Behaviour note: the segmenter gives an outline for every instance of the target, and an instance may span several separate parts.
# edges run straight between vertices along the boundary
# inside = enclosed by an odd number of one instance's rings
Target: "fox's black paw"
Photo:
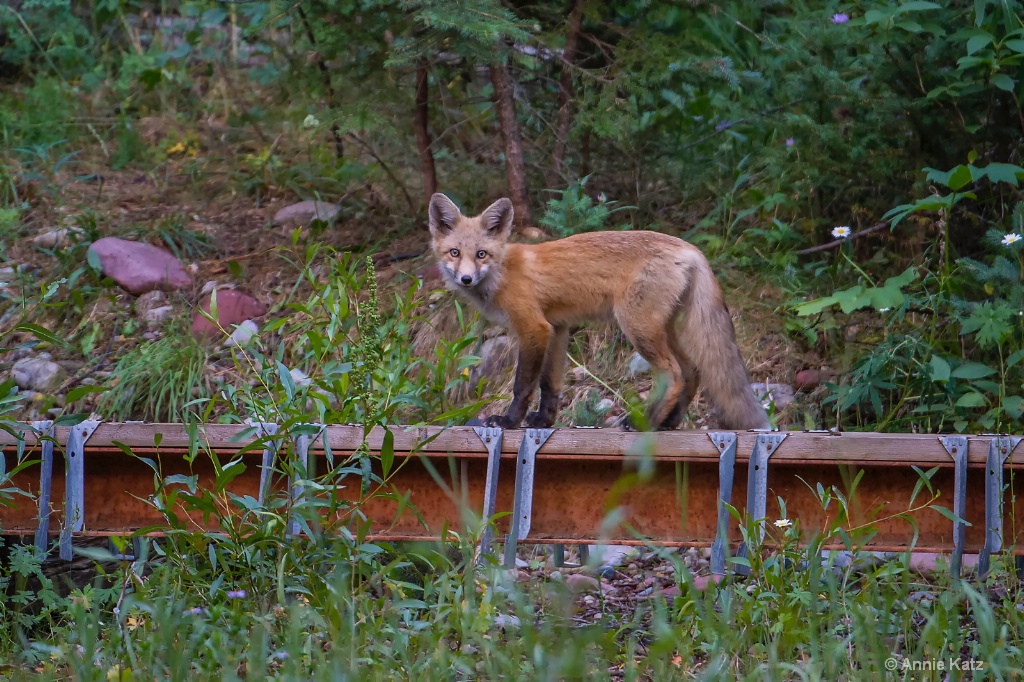
[[[529,428],[550,428],[554,422],[553,416],[540,413],[542,412],[530,412],[525,419],[525,425]]]
[[[510,419],[504,415],[493,415],[486,418],[484,421],[485,426],[492,427],[497,427],[505,429],[513,429],[519,427],[519,423]]]
[[[642,428],[634,422],[634,420],[627,414],[622,417],[617,424],[622,430],[626,431],[635,432],[650,431],[650,428]],[[664,431],[675,430],[678,425],[670,422],[664,422],[653,430],[660,431]]]

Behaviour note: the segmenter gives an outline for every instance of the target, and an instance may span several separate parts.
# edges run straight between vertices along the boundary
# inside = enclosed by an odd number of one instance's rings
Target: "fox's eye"
[[[455,248],[451,248],[453,249],[450,249],[449,254],[454,258],[458,258],[460,254],[460,253],[459,249]]]
[[[484,250],[479,250],[476,255],[478,259],[482,259],[486,257],[488,253]]]

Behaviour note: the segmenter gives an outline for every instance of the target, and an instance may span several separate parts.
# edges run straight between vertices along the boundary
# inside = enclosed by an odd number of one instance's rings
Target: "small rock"
[[[712,575],[700,576],[695,576],[693,579],[693,584],[696,589],[702,591],[706,589],[710,586],[719,584],[725,577],[721,575],[713,574]]]
[[[598,556],[601,564],[611,567],[621,566],[633,558],[638,554],[637,548],[633,546],[619,545],[598,545],[593,548],[594,555]]]
[[[776,410],[778,411],[783,409],[793,401],[795,393],[794,388],[788,384],[766,383],[759,383],[750,385],[758,399],[765,405],[770,401],[774,401]]]
[[[817,387],[821,382],[821,371],[814,369],[802,369],[795,375],[794,385],[797,390],[811,390]]]
[[[563,577],[561,571],[556,570],[549,573],[549,579],[552,581],[561,581]]]
[[[79,236],[84,231],[77,227],[62,228],[54,229],[38,235],[32,239],[33,243],[43,248],[52,249],[64,245],[70,235]]]
[[[599,401],[595,407],[595,410],[599,413],[606,413],[612,410],[615,404],[611,399],[605,398]]]
[[[172,305],[165,305],[147,311],[143,317],[143,319],[149,326],[157,326],[163,323],[173,315],[174,309]]]
[[[634,376],[637,375],[647,373],[651,370],[651,366],[649,362],[638,353],[634,353],[629,362],[628,370],[630,375]]]
[[[233,331],[228,339],[224,343],[225,347],[240,346],[245,346],[258,333],[259,329],[256,323],[251,320],[245,320]]]
[[[319,219],[325,222],[330,222],[335,218],[340,210],[340,206],[329,202],[317,201],[303,201],[280,209],[276,212],[273,220],[275,225],[296,227],[308,225],[313,219]]]
[[[64,372],[60,365],[42,356],[24,358],[16,362],[12,369],[12,376],[19,387],[47,393],[57,388],[63,379]]]
[[[216,292],[217,321],[224,330],[230,330],[233,325],[240,325],[243,321],[261,317],[266,314],[267,309],[264,304],[252,296],[239,290],[233,289],[221,289]],[[193,334],[197,337],[209,337],[222,333],[212,322],[197,311],[193,315],[192,326]],[[206,313],[210,313],[211,294],[200,299],[199,308]]]
[[[159,307],[165,304],[166,296],[164,292],[159,290],[154,290],[140,295],[135,301],[135,308],[137,312],[148,310],[154,308]]]
[[[596,573],[598,577],[606,580],[610,580],[614,578],[616,574],[616,570],[612,566],[606,565],[602,565],[597,569]]]
[[[583,366],[574,366],[570,371],[570,375],[575,382],[580,382],[587,378],[588,374],[587,369]]]
[[[589,591],[596,591],[600,585],[599,581],[595,578],[581,574],[570,574],[565,578],[565,583],[573,593],[577,593]]]
[[[522,229],[521,234],[526,240],[536,241],[544,239],[546,235],[540,228],[530,226]]]
[[[174,309],[166,303],[166,297],[163,291],[155,290],[143,294],[137,298],[134,304],[136,314],[138,318],[145,322],[150,326],[155,326],[164,320]]]
[[[293,382],[298,388],[304,388],[310,385],[311,381],[310,377],[305,372],[299,368],[292,368],[289,372]]]
[[[89,251],[96,254],[99,258],[102,271],[128,292],[138,295],[157,289],[172,290],[190,286],[193,280],[179,260],[166,250],[147,243],[129,241],[113,237],[105,237],[90,244]]]
[[[148,331],[143,333],[141,338],[148,341],[153,341],[160,338],[160,334],[152,331]]]
[[[519,557],[515,557],[515,564],[517,568],[529,568],[529,562]]]
[[[924,603],[934,601],[935,597],[933,593],[925,590],[911,592],[908,596],[908,601],[912,603],[920,601]]]
[[[520,620],[516,615],[511,615],[498,614],[494,619],[495,626],[501,628],[507,628],[511,627],[518,628],[520,625]]]

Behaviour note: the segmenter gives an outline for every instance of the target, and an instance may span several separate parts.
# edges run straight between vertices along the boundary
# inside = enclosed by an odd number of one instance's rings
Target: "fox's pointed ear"
[[[443,234],[449,232],[453,228],[456,221],[461,216],[461,212],[451,200],[445,195],[441,193],[434,193],[431,197],[428,208],[428,223],[431,234],[439,233]]]
[[[511,202],[508,198],[501,198],[488,207],[480,216],[483,222],[485,229],[492,233],[497,233],[510,232],[512,227],[514,212],[513,206]]]

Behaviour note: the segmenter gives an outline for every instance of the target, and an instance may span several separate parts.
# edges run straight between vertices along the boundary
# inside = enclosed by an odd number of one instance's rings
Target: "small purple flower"
[[[246,590],[242,589],[237,590],[231,590],[226,592],[226,596],[230,599],[242,599],[246,598],[247,594]]]
[[[785,145],[788,149],[789,148],[794,146],[795,141],[793,137],[790,137],[785,140]]]
[[[201,607],[196,606],[183,612],[183,615],[188,616],[195,616],[202,615],[205,610]]]
[[[849,15],[845,13],[836,13],[832,16],[831,20],[833,24],[846,24],[849,20]]]
[[[716,125],[715,129],[718,133],[728,128],[732,127],[733,123],[727,120],[725,120]]]

